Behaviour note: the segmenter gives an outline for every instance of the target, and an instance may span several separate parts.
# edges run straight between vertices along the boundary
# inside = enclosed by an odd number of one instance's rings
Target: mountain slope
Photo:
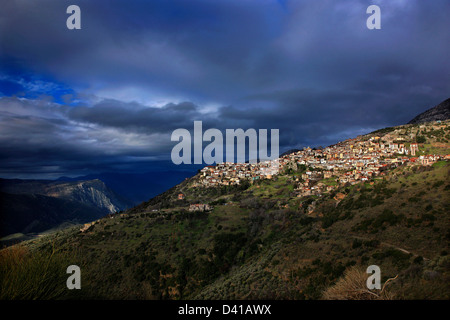
[[[398,280],[389,286],[389,292],[397,299],[449,299],[450,262],[448,250],[450,224],[447,209],[449,205],[449,165],[429,167],[397,167],[389,176],[372,184],[356,184],[352,188],[344,187],[318,201],[313,198],[307,198],[302,207],[285,208],[279,204],[290,199],[289,181],[285,179],[251,186],[244,190],[230,189],[221,195],[219,190],[196,190],[210,194],[209,198],[217,203],[211,213],[189,212],[168,203],[169,209],[157,212],[144,207],[129,214],[100,220],[84,232],[71,228],[60,234],[31,242],[30,246],[44,251],[50,241],[63,251],[76,247],[83,257],[69,261],[83,267],[83,294],[91,297],[113,299],[177,299],[319,299],[352,268],[363,270],[373,264],[380,266],[384,280],[399,275]],[[270,191],[265,198],[259,197],[260,192]],[[336,200],[339,193],[345,194],[344,200]],[[179,191],[178,187],[167,193],[175,194]],[[315,208],[308,214],[310,205]]]
[[[85,223],[97,219],[110,213],[121,211],[132,206],[130,202],[113,192],[100,180],[77,181],[71,182],[60,182],[48,180],[38,180],[0,179],[0,237],[18,233],[25,235],[13,240],[18,241],[27,237],[29,233],[39,233],[59,226],[65,223]]]
[[[97,207],[84,204],[77,201],[62,199],[36,194],[9,194],[0,192],[0,236],[4,236],[16,233],[36,233],[45,231],[66,222],[77,223],[83,223],[100,218],[106,214],[105,211]]]
[[[442,121],[450,119],[450,98],[449,98],[436,106],[418,115],[410,121],[409,120],[408,124],[417,124],[439,120]]]

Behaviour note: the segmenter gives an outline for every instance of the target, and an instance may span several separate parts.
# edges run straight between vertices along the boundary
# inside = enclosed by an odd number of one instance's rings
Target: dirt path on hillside
[[[419,255],[414,253],[410,251],[400,247],[386,242],[381,242],[380,240],[380,245],[383,246],[393,248],[405,253],[413,255],[413,257],[418,257]],[[356,236],[352,236],[353,238],[361,240],[370,241],[377,240],[379,239],[372,239],[368,237]],[[427,258],[422,256],[424,260],[429,260],[427,261],[431,260]]]

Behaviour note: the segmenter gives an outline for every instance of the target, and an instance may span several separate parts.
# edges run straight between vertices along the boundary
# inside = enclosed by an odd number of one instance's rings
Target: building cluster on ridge
[[[450,155],[419,155],[419,144],[415,142],[416,133],[403,129],[396,129],[396,131],[381,135],[360,136],[354,139],[349,139],[329,147],[318,149],[305,148],[299,151],[285,155],[276,160],[253,163],[233,163],[227,162],[203,168],[200,172],[198,181],[193,187],[203,186],[207,187],[237,185],[246,180],[252,182],[262,179],[273,179],[279,174],[291,173],[292,179],[295,183],[295,190],[299,196],[316,195],[332,190],[340,185],[348,183],[353,184],[363,181],[367,181],[376,176],[382,175],[387,168],[404,164],[412,165],[416,164],[425,165],[430,165],[438,160],[449,159]],[[433,130],[448,129],[449,124],[434,123],[428,126],[422,124],[417,130],[429,128]],[[300,166],[305,169],[296,175]]]

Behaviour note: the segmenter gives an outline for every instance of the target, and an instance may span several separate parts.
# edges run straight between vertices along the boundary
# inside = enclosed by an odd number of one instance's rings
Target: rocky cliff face
[[[123,210],[130,206],[127,200],[123,199],[106,186],[103,182],[97,179],[84,181],[65,182],[42,180],[12,180],[0,179],[0,191],[11,194],[34,194],[47,196],[62,199],[80,202],[85,205],[96,207],[108,213],[112,213]]]
[[[117,212],[130,207],[131,203],[110,189],[100,179],[68,182],[44,180],[16,180],[0,179],[0,236],[5,236],[14,233],[33,233],[45,231],[65,223],[83,223],[95,220],[109,213]]]
[[[409,120],[408,124],[416,124],[428,122],[441,120],[442,121],[449,119],[450,119],[450,98],[449,98],[438,105],[420,114],[410,121]]]
[[[126,201],[122,200],[101,181],[99,180],[88,180],[90,181],[85,181],[62,183],[48,186],[45,190],[46,195],[65,199],[78,201],[85,204],[95,206],[99,208],[104,209],[110,213],[123,210],[127,208]]]

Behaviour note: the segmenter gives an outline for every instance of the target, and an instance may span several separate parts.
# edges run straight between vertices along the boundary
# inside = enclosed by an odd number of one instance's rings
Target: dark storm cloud
[[[342,84],[348,86],[369,79],[384,81],[383,76],[401,77],[407,87],[429,85],[443,97],[447,87],[436,87],[437,83],[448,78],[446,58],[449,47],[445,31],[450,27],[445,14],[448,1],[436,1],[431,5],[422,1],[379,1],[383,11],[383,29],[370,32],[365,26],[367,1],[289,1],[283,5],[276,1],[228,1],[78,1],[82,11],[82,30],[70,31],[65,28],[65,8],[71,3],[67,1],[47,1],[29,2],[7,1],[5,12],[15,12],[2,19],[1,30],[15,30],[2,33],[2,61],[54,75],[88,91],[112,98],[128,98],[134,94],[137,101],[162,96],[175,99],[228,104],[237,103],[242,96],[280,89],[324,86],[344,90]],[[124,87],[135,87],[135,91],[124,96],[113,96]]]
[[[77,1],[82,11],[82,30],[76,31],[67,30],[65,26],[65,9],[72,2],[64,1],[17,2],[9,1],[4,12],[15,12],[12,17],[5,16],[0,27],[4,30],[14,30],[14,34],[5,32],[0,39],[5,49],[1,59],[6,63],[58,75],[59,78],[81,86],[87,85],[95,91],[106,81],[108,92],[122,86],[150,87],[156,96],[166,93],[185,99],[201,97],[205,99],[220,96],[234,95],[233,90],[239,91],[251,77],[242,77],[246,73],[250,75],[271,39],[279,31],[275,21],[280,18],[281,7],[275,2],[267,1],[253,2],[239,1]]]
[[[171,132],[179,128],[186,128],[192,132],[194,120],[203,119],[205,130],[211,127],[224,129],[228,127],[223,120],[219,120],[212,115],[199,113],[199,107],[189,102],[171,103],[159,108],[143,106],[137,103],[126,103],[114,100],[103,100],[90,107],[71,107],[59,104],[47,99],[31,99],[12,97],[1,97],[0,102],[0,174],[5,177],[20,176],[47,176],[56,177],[69,173],[79,175],[88,173],[94,170],[106,171],[110,170],[145,171],[160,161],[170,161],[170,152],[175,143],[170,140]]]
[[[109,99],[100,102],[91,107],[82,107],[72,108],[68,113],[71,119],[81,121],[98,124],[104,126],[118,128],[131,131],[150,133],[167,133],[171,132],[177,128],[183,128],[190,127],[195,119],[199,119],[203,117],[198,110],[197,106],[190,102],[184,102],[177,104],[168,104],[162,107],[145,107],[136,103],[126,103]]]
[[[91,169],[112,165],[167,158],[171,148],[170,133],[177,128],[192,129],[194,120],[202,120],[205,128],[279,128],[281,151],[293,147],[326,145],[383,127],[406,123],[417,114],[450,97],[450,40],[448,35],[450,4],[447,0],[336,1],[332,0],[305,1],[237,0],[211,1],[159,1],[76,1],[82,12],[82,30],[67,30],[65,10],[73,1],[37,1],[5,0],[0,11],[0,86],[1,128],[0,142],[2,167],[27,172],[43,166],[49,171],[56,167],[60,170]],[[366,29],[366,8],[372,3],[381,6],[382,30]]]
[[[87,121],[74,120],[69,117],[73,107],[63,106],[50,101],[42,100],[30,100],[22,98],[4,97],[0,101],[0,165],[0,173],[4,176],[17,176],[18,171],[21,177],[27,174],[42,174],[56,176],[69,173],[78,174],[89,172],[94,169],[111,170],[120,167],[143,166],[153,161],[166,159],[169,148],[170,138],[162,138],[161,133],[145,133],[129,132],[116,127],[107,127]]]

